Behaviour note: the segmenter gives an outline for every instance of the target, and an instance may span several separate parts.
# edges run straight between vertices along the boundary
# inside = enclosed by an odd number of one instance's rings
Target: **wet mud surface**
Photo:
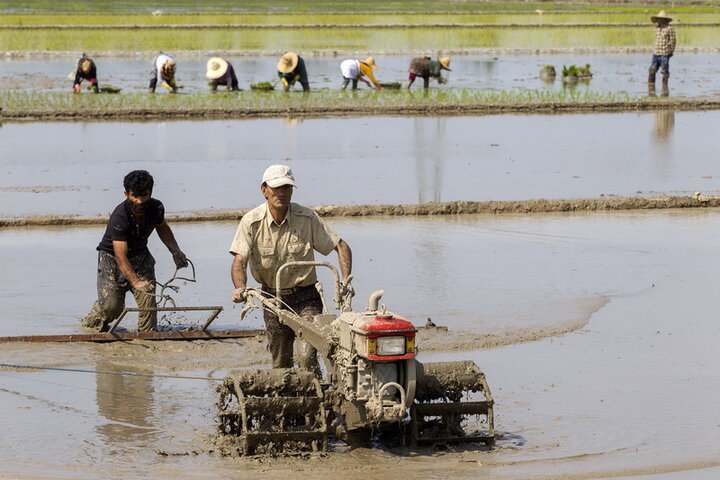
[[[362,308],[371,290],[386,288],[382,304],[422,326],[428,317],[449,332],[421,330],[420,359],[427,362],[473,360],[484,370],[496,401],[496,425],[500,432],[497,448],[452,447],[447,450],[419,449],[382,444],[351,450],[334,443],[329,454],[285,458],[241,459],[219,456],[212,440],[217,397],[216,387],[229,370],[270,366],[263,338],[205,342],[127,342],[111,344],[4,344],[0,386],[7,441],[0,445],[3,474],[12,478],[40,478],[45,471],[71,478],[190,478],[211,476],[284,478],[293,473],[343,478],[394,477],[399,469],[417,478],[436,478],[439,472],[457,478],[537,479],[636,478],[662,473],[659,478],[709,478],[720,469],[716,441],[720,421],[714,400],[720,392],[717,324],[709,313],[718,309],[714,273],[720,267],[711,252],[720,234],[720,216],[713,208],[653,211],[328,219],[335,230],[353,246],[358,310]],[[95,244],[102,233],[102,226],[8,228],[0,230],[2,302],[6,311],[0,334],[76,332],[94,296]],[[176,298],[179,305],[216,304],[227,306],[216,327],[238,326],[239,311],[230,305],[229,256],[225,252],[235,229],[235,222],[175,225],[179,242],[198,267],[198,283],[183,285]],[[172,272],[171,257],[154,241],[151,246],[161,280]],[[71,369],[76,371],[17,369],[7,364]],[[44,456],[36,455],[37,437],[47,446]],[[257,328],[261,319],[252,316],[242,326]],[[683,432],[683,442],[667,432]]]

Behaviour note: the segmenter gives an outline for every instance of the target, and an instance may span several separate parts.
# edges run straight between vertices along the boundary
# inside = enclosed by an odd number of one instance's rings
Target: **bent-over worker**
[[[83,80],[87,80],[90,85],[90,89],[95,93],[99,93],[99,87],[97,79],[97,69],[94,61],[84,53],[83,54],[78,61],[74,73],[73,91],[78,94],[81,90],[81,84]]]
[[[235,91],[239,90],[237,78],[231,63],[219,57],[213,57],[208,60],[206,77],[210,80],[212,91],[216,91],[219,85],[225,85],[228,91]]]
[[[94,304],[90,312],[82,321],[82,326],[101,331],[108,331],[110,323],[117,319],[125,307],[125,296],[128,291],[132,292],[139,308],[152,308],[156,307],[155,290],[155,261],[147,246],[148,239],[154,230],[171,253],[177,269],[188,266],[187,258],[178,245],[171,229],[165,220],[165,210],[161,201],[151,197],[154,184],[153,178],[146,170],[133,170],[124,177],[125,200],[116,207],[110,216],[105,232],[98,246],[97,283],[98,300]],[[157,312],[139,312],[138,321],[138,329],[142,332],[155,331],[157,323]]]
[[[240,303],[246,301],[247,271],[248,263],[254,279],[262,285],[262,290],[271,295],[280,296],[284,308],[291,309],[301,316],[311,317],[322,312],[322,299],[316,286],[317,278],[315,267],[292,268],[285,270],[281,278],[281,291],[276,291],[275,279],[278,269],[284,264],[291,261],[314,261],[314,250],[325,256],[336,250],[344,289],[343,295],[352,292],[347,282],[352,270],[352,254],[350,248],[313,210],[291,202],[295,180],[291,169],[284,165],[272,165],[265,170],[260,189],[267,201],[244,215],[240,222],[229,252],[234,256],[231,269],[231,277],[235,288],[231,294],[232,301]],[[295,334],[291,328],[281,323],[275,314],[264,309],[264,318],[273,368],[293,368],[293,346]],[[316,349],[301,340],[299,347],[299,366],[320,373]]]
[[[168,55],[161,52],[153,61],[153,67],[150,76],[150,80],[149,87],[150,93],[154,93],[159,82],[162,86],[169,90],[170,93],[177,93],[178,88],[176,84],[175,77],[177,67],[174,59]]]
[[[413,59],[409,66],[409,80],[408,89],[411,87],[417,77],[423,78],[423,86],[425,89],[429,88],[429,81],[431,77],[437,79],[439,83],[444,83],[444,79],[441,74],[441,70],[451,71],[450,66],[450,57],[443,57],[436,60],[432,60],[431,57],[419,57]]]
[[[343,78],[342,90],[344,90],[352,80],[352,88],[353,90],[357,89],[358,81],[361,81],[370,87],[374,86],[379,90],[383,90],[383,88],[375,78],[373,72],[379,68],[376,63],[373,57],[369,57],[362,61],[355,59],[346,60],[341,63],[340,67]],[[367,80],[363,77],[367,77],[370,81]]]
[[[309,80],[304,60],[296,52],[287,52],[281,56],[281,57],[277,64],[277,72],[286,92],[298,81],[301,83],[304,92],[310,91]]]

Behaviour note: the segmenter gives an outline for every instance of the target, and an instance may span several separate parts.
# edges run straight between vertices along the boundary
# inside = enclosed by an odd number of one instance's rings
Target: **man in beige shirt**
[[[319,218],[315,211],[291,202],[295,180],[291,169],[284,165],[272,165],[265,170],[260,189],[267,201],[243,216],[237,229],[230,251],[234,257],[231,269],[231,276],[235,289],[232,293],[232,300],[237,303],[246,302],[247,270],[248,263],[254,279],[261,284],[263,291],[276,296],[275,276],[281,265],[293,261],[314,261],[314,250],[326,256],[334,249],[338,254],[338,260],[343,281],[347,281],[352,269],[352,254],[349,246]],[[302,316],[314,316],[322,312],[322,301],[316,287],[317,277],[314,267],[285,269],[281,281],[281,298],[285,308],[291,309]],[[273,368],[293,368],[293,346],[295,335],[292,329],[281,323],[276,315],[265,310],[264,314],[269,346],[273,361]],[[300,357],[298,362],[301,367],[319,372],[316,350],[303,342],[299,345]]]

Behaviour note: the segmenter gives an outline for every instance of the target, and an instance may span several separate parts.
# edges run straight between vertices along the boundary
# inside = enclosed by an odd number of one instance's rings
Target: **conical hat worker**
[[[74,73],[73,91],[78,94],[81,90],[81,82],[86,79],[90,85],[90,89],[95,93],[99,93],[99,88],[97,80],[97,69],[94,61],[84,53],[78,60]]]
[[[424,89],[429,88],[429,82],[430,78],[434,78],[438,80],[439,83],[445,83],[446,80],[441,75],[442,70],[451,71],[450,66],[450,57],[442,57],[437,60],[433,60],[429,57],[420,57],[412,59],[409,68],[409,83],[408,88],[410,88],[418,76],[424,79]]]
[[[295,83],[299,81],[304,91],[310,91],[308,76],[304,60],[297,53],[289,51],[282,55],[277,64],[277,68],[278,76],[283,84],[285,91],[288,91]]]
[[[375,78],[373,72],[379,68],[376,63],[374,58],[371,56],[362,61],[355,59],[346,60],[341,63],[340,68],[343,78],[342,89],[345,89],[352,80],[352,90],[357,89],[358,81],[361,81],[370,87],[374,87],[380,90],[384,89]],[[370,81],[366,80],[366,76]]]
[[[212,91],[216,91],[219,85],[225,85],[228,91],[235,91],[239,90],[238,85],[238,81],[232,65],[227,61],[219,57],[211,57],[207,63],[207,68],[206,77],[210,80],[210,84]]]

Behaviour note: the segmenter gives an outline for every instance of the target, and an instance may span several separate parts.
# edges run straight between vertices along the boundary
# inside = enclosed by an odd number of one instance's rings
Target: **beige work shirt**
[[[239,224],[232,244],[229,250],[231,254],[238,254],[247,257],[253,279],[264,285],[275,289],[275,276],[280,266],[290,261],[314,261],[314,250],[326,256],[334,250],[340,239],[313,210],[294,203],[290,204],[285,220],[279,226],[274,220],[266,202],[243,216]],[[318,281],[314,267],[285,269],[281,283],[281,289],[312,285]]]

